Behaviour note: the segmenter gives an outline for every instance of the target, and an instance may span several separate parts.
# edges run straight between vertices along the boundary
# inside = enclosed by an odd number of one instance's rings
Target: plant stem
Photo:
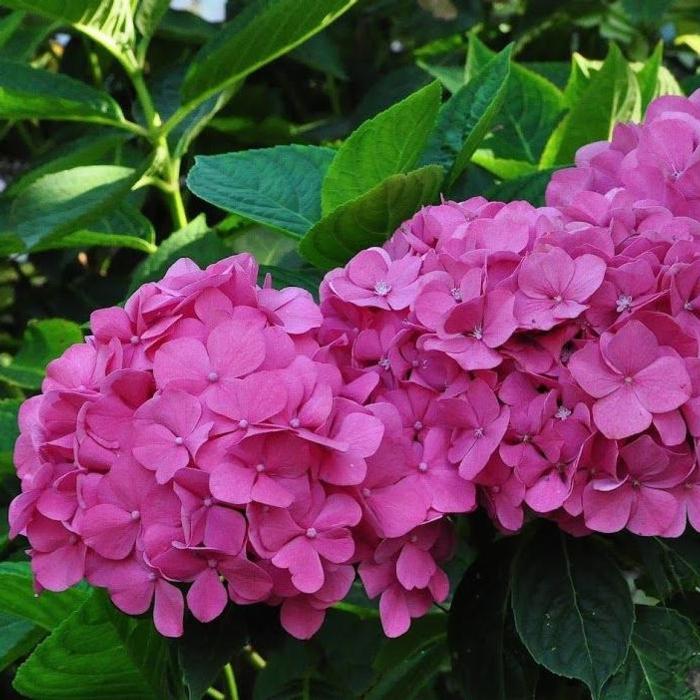
[[[243,652],[246,657],[252,666],[260,671],[266,667],[267,663],[263,657],[258,654],[249,644],[243,647]]]
[[[216,700],[225,700],[225,694],[212,687],[211,687],[206,690],[206,695]]]
[[[164,144],[164,148],[167,154],[165,170],[166,170],[166,180],[170,187],[170,191],[168,195],[168,202],[170,207],[172,220],[179,230],[188,224],[187,216],[180,187],[180,168],[181,160],[178,158],[172,158],[169,154],[166,137],[161,137]]]
[[[230,697],[230,700],[239,700],[238,690],[233,669],[230,663],[227,663],[223,669]]]

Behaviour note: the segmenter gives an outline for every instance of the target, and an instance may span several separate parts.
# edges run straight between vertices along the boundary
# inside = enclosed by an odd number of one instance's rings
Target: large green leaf
[[[168,268],[178,259],[182,257],[189,257],[202,266],[210,264],[230,254],[230,250],[226,248],[217,234],[208,227],[204,215],[200,214],[186,226],[172,234],[162,242],[154,253],[142,261],[135,269],[133,274],[129,292],[133,292],[138,286],[147,282],[161,278]]]
[[[698,700],[698,682],[700,676],[700,637],[694,624],[674,610],[661,607],[638,606],[630,650],[624,664],[603,689],[601,700]]]
[[[636,75],[640,88],[642,111],[646,110],[650,102],[657,97],[663,95],[682,95],[683,92],[672,73],[663,65],[663,43],[659,42],[650,56],[636,71]]]
[[[562,92],[546,79],[518,64],[512,64],[503,103],[492,123],[491,132],[483,141],[474,155],[473,161],[501,177],[510,178],[536,169],[547,140],[564,113],[564,101]],[[496,55],[473,35],[469,43],[468,75],[475,75]]]
[[[124,121],[120,107],[110,95],[65,75],[31,67],[21,63],[0,59],[0,119],[45,119],[68,120],[118,125]]]
[[[269,0],[257,0],[245,8],[233,21],[226,26],[196,55],[188,72],[183,87],[183,93],[186,100],[194,100],[209,96],[237,82],[262,66],[300,44],[325,27],[354,4],[356,0]]]
[[[170,4],[170,0],[138,0],[138,4],[135,15],[135,21],[136,27],[143,37],[149,37],[153,34],[168,9]]]
[[[13,462],[12,458],[15,440],[18,436],[17,416],[22,400],[7,398],[5,399],[0,399],[0,477],[4,474],[10,474],[14,473]]]
[[[570,111],[551,136],[542,155],[541,163],[544,167],[559,164],[572,163],[578,148],[591,142],[609,139],[615,124],[622,121],[639,120],[641,116],[641,96],[638,82],[631,68],[615,44],[611,44],[608,55],[600,70],[594,73],[586,85],[577,92],[577,98]]]
[[[115,610],[103,591],[94,591],[82,606],[61,623],[35,650],[26,662],[18,669],[13,686],[24,695],[42,700],[93,700],[97,698],[114,698],[120,700],[160,699],[177,700],[185,695],[179,683],[171,649],[167,640],[156,633],[150,618],[140,619],[127,616]]]
[[[529,700],[533,699],[538,673],[537,668],[517,636],[510,605],[511,563],[517,545],[513,539],[505,539],[493,545],[468,568],[455,594],[450,610],[449,633],[450,648],[453,654],[453,669],[461,681],[466,696],[471,700]]]
[[[445,171],[438,166],[427,166],[406,174],[393,175],[364,195],[341,206],[311,228],[300,242],[299,251],[311,263],[321,268],[328,268],[344,264],[359,251],[370,246],[381,245],[400,223],[409,218],[423,205],[434,202],[439,192]]]
[[[0,366],[0,379],[17,386],[30,389],[39,389],[44,376],[46,364],[61,354],[66,348],[75,343],[83,342],[83,335],[79,326],[73,322],[61,319],[45,319],[30,322],[25,331],[20,349],[10,363]]]
[[[87,596],[88,587],[82,586],[74,587],[60,593],[45,591],[37,596],[34,591],[31,571],[27,562],[1,562],[0,567],[0,609],[4,612],[38,626],[49,632],[59,625],[83,603]]]
[[[512,604],[517,630],[523,642],[536,661],[558,675],[580,679],[589,687],[594,698],[598,698],[602,686],[624,661],[629,646],[634,618],[633,605],[629,589],[621,573],[600,542],[592,538],[574,539],[550,527],[541,527],[522,548],[514,561],[512,587]]]
[[[10,183],[3,194],[3,198],[10,196],[17,196],[30,185],[42,176],[84,165],[110,164],[114,162],[116,149],[128,138],[128,134],[114,130],[105,129],[90,133],[77,139],[69,141],[43,155],[41,159],[32,162],[29,170]]]
[[[118,51],[121,46],[133,43],[134,31],[130,0],[2,0],[1,4],[6,7],[38,14],[61,23],[67,23],[92,36],[104,44]]]
[[[510,56],[512,47],[508,46],[490,61],[465,85],[446,102],[440,110],[437,122],[422,158],[422,164],[437,164],[443,166],[448,173],[448,182],[450,185],[465,168],[474,152],[485,136],[492,122],[502,105],[506,94],[510,70]]]
[[[322,187],[322,210],[325,216],[341,205],[364,194],[392,175],[408,172],[414,167],[425,146],[427,139],[434,127],[440,105],[441,93],[440,83],[434,82],[362,124],[356,131],[351,134],[338,151],[328,168]]]
[[[445,668],[449,659],[445,614],[435,613],[416,621],[409,632],[397,639],[386,640],[374,661],[375,681],[368,693],[362,696],[367,700],[419,700],[425,697],[426,689],[438,673]]]
[[[198,156],[187,180],[188,187],[199,197],[221,208],[273,228],[298,236],[304,235],[321,217],[321,186],[323,178],[335,152],[329,148],[295,145],[288,145],[213,156]]]
[[[57,239],[65,235],[82,229],[110,211],[130,190],[139,177],[139,171],[123,166],[82,166],[43,176],[26,188],[12,203],[9,220],[10,230],[24,240],[25,244],[30,248],[41,242]]]
[[[186,687],[190,700],[199,700],[214,682],[225,664],[231,660],[235,654],[241,650],[247,639],[247,631],[244,617],[241,609],[229,604],[223,614],[210,623],[204,624],[192,618],[187,619],[183,636],[176,641],[177,653],[183,681]]]
[[[677,538],[641,537],[629,536],[630,550],[638,552],[644,573],[650,580],[642,586],[646,592],[661,599],[666,599],[678,593],[696,591],[700,586],[700,534],[689,527],[682,536]]]
[[[157,248],[155,244],[155,233],[152,223],[136,209],[127,203],[123,203],[106,215],[90,223],[86,228],[75,231],[59,238],[50,238],[34,246],[31,251],[40,251],[66,248],[89,247],[93,246],[104,247],[124,247],[148,253],[154,252]]]
[[[26,654],[45,636],[46,632],[41,628],[32,623],[4,612],[0,610],[0,672],[18,659]]]

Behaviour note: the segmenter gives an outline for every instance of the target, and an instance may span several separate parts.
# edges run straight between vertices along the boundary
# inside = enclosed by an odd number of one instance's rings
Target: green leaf
[[[318,270],[298,270],[272,265],[260,265],[259,276],[259,282],[264,281],[264,277],[269,273],[272,277],[274,287],[278,289],[291,286],[295,287],[299,287],[308,291],[315,297],[318,298],[318,292],[322,277]]]
[[[72,587],[60,593],[44,591],[39,595],[34,594],[33,579],[28,562],[1,562],[0,567],[0,610],[15,617],[31,623],[49,632],[59,625],[83,603],[87,596],[88,589],[84,586]]]
[[[438,82],[433,82],[390,108],[365,122],[348,137],[332,160],[323,182],[321,198],[323,215],[328,214],[341,205],[359,197],[393,175],[410,171],[415,165],[435,124],[440,105],[441,88]]]
[[[214,682],[224,666],[247,643],[247,631],[245,621],[240,608],[229,605],[221,615],[212,622],[205,624],[198,622],[193,617],[186,620],[184,635],[175,641],[183,681],[187,689],[190,700],[199,700]]]
[[[638,83],[634,73],[615,44],[611,44],[608,56],[599,71],[593,74],[588,83],[581,91],[570,111],[551,136],[544,151],[541,161],[543,167],[573,162],[575,154],[579,147],[595,141],[606,140],[610,137],[614,126],[619,122],[639,120],[641,116],[641,97]]]
[[[503,103],[492,123],[491,132],[480,145],[473,158],[475,162],[498,176],[508,178],[524,173],[528,167],[536,169],[548,138],[563,115],[564,109],[564,96],[554,85],[544,78],[520,65],[512,64]],[[483,69],[495,54],[474,36],[469,45],[468,74],[472,75]],[[508,165],[509,161],[518,161],[522,164],[517,173]]]
[[[10,196],[17,196],[30,185],[42,176],[79,166],[87,165],[110,164],[114,162],[116,149],[129,137],[123,132],[108,130],[100,130],[64,144],[59,147],[48,152],[42,159],[33,162],[30,170],[11,182],[3,194],[3,198]]]
[[[104,165],[100,166],[82,166],[42,176],[25,189],[13,202],[10,212],[10,230],[23,239],[30,248],[41,242],[56,239],[83,228],[105,214],[126,196],[139,177],[139,172],[130,168]]]
[[[636,71],[636,76],[640,87],[642,111],[646,110],[650,102],[657,97],[663,95],[682,95],[683,92],[672,73],[663,65],[663,42],[659,42],[650,57]]]
[[[211,23],[188,11],[176,11],[168,8],[158,27],[157,36],[173,41],[181,42],[185,44],[200,45],[205,43],[217,35],[221,28],[221,24]]]
[[[189,257],[201,266],[211,264],[231,253],[229,249],[225,247],[219,237],[207,226],[205,216],[201,213],[186,226],[172,234],[160,244],[156,251],[138,264],[133,273],[129,293],[133,292],[139,286],[147,282],[161,278],[172,264],[181,257]]]
[[[170,0],[138,0],[138,6],[134,17],[136,27],[143,37],[149,37],[153,35],[163,17],[169,8]]]
[[[456,93],[464,84],[464,69],[460,66],[433,64],[420,59],[415,63],[430,75],[437,80],[452,94]]]
[[[289,56],[295,60],[311,68],[340,80],[348,79],[337,44],[333,41],[327,31],[316,34],[292,51]]]
[[[56,239],[49,239],[34,246],[31,251],[39,251],[70,248],[98,246],[103,247],[125,247],[148,253],[154,252],[157,248],[155,244],[155,232],[149,219],[142,215],[138,210],[127,203],[123,203],[103,217],[91,222],[87,228],[76,231]]]
[[[31,67],[17,62],[0,59],[0,119],[46,119],[69,120],[117,125],[124,121],[120,107],[110,95],[65,75]]]
[[[140,619],[127,616],[113,608],[104,591],[93,592],[83,605],[60,624],[35,650],[26,662],[19,668],[14,681],[15,690],[29,697],[44,700],[88,700],[112,698],[120,700],[160,699],[165,698],[176,700],[183,697],[183,691],[176,679],[176,671],[168,641],[156,632],[150,619]]]
[[[71,344],[83,342],[83,335],[79,326],[73,322],[61,319],[31,320],[25,331],[20,349],[10,363],[0,367],[0,379],[17,386],[30,389],[39,389],[44,376],[46,364],[62,354]]]
[[[5,16],[0,19],[0,47],[4,46],[21,25],[25,17],[25,13],[20,11],[14,11]]]
[[[7,399],[0,399],[0,477],[4,474],[14,474],[13,459],[14,444],[19,434],[17,419],[19,408],[23,401],[22,399],[5,398]]]
[[[236,213],[249,219],[295,236],[303,236],[321,217],[321,183],[335,152],[331,149],[311,146],[288,145],[212,156],[197,156],[187,179],[188,188],[202,199],[227,211]]]
[[[689,620],[674,610],[661,607],[638,606],[630,650],[624,664],[603,689],[601,700],[697,700],[698,680],[700,676],[700,640],[696,626]]]
[[[650,586],[642,585],[646,592],[663,600],[683,591],[696,591],[700,586],[700,534],[689,528],[680,538],[638,537],[630,537],[633,551],[637,551],[643,567],[643,572],[650,580]]]
[[[314,265],[323,269],[345,264],[350,258],[362,249],[375,245],[382,245],[399,224],[413,215],[421,206],[436,201],[445,172],[438,166],[427,166],[406,174],[392,176],[362,196],[341,206],[311,228],[300,242],[299,252]]]
[[[498,54],[476,75],[444,104],[440,110],[435,128],[430,138],[425,152],[422,157],[422,164],[434,163],[443,166],[448,173],[447,181],[450,185],[465,168],[472,155],[486,134],[505,98],[510,70],[510,54],[513,47],[509,46]]]
[[[492,200],[508,202],[519,200],[526,200],[536,206],[543,206],[545,202],[545,192],[553,174],[558,168],[551,168],[526,175],[515,179],[507,180],[497,184],[489,189],[485,196]]]
[[[444,630],[437,634],[421,638],[416,646],[412,648],[384,673],[367,694],[363,696],[366,700],[412,700],[423,697],[423,692],[426,687],[449,659],[446,634]]]
[[[449,642],[453,657],[453,669],[462,683],[465,696],[473,700],[532,700],[539,671],[517,636],[510,605],[511,565],[517,542],[511,539],[504,539],[490,546],[466,572],[454,595],[449,618]]]
[[[2,0],[2,5],[6,7],[38,14],[61,23],[71,24],[81,31],[98,40],[103,44],[108,44],[116,50],[123,45],[132,44],[134,37],[134,31],[130,0]]]
[[[188,72],[183,87],[184,98],[188,101],[211,95],[239,81],[262,66],[302,43],[329,24],[353,5],[356,0],[270,0],[257,0],[245,8],[233,21],[228,24],[196,55]]]
[[[0,672],[21,657],[27,654],[46,634],[45,630],[27,621],[4,612],[0,610]]]
[[[594,699],[598,698],[603,685],[624,661],[629,646],[634,618],[634,611],[629,589],[622,575],[602,544],[593,538],[574,539],[550,527],[538,529],[534,537],[522,547],[514,561],[512,587],[512,603],[517,631],[528,650],[537,662],[556,674],[582,680],[590,689]]]

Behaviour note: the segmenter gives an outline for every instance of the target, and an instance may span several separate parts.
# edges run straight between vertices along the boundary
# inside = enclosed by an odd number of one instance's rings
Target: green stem
[[[226,681],[230,697],[230,700],[239,700],[238,690],[233,669],[230,663],[227,663],[224,667],[224,674]]]
[[[211,687],[206,690],[206,695],[216,700],[225,700],[225,694],[212,687]]]
[[[165,153],[167,154],[165,167],[166,181],[170,187],[170,191],[167,196],[173,222],[179,230],[188,224],[188,220],[180,187],[180,159],[170,157],[166,138],[162,137]]]
[[[243,647],[243,652],[245,656],[251,665],[258,670],[262,670],[266,667],[267,663],[263,657],[258,654],[249,644]]]

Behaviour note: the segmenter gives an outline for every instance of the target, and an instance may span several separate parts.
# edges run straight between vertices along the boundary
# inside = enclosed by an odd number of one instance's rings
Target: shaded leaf
[[[444,104],[440,110],[436,125],[421,160],[423,164],[437,164],[445,168],[448,173],[447,181],[450,185],[464,169],[487,132],[505,97],[510,69],[511,45],[498,54],[476,75]]]
[[[365,122],[347,138],[331,162],[323,182],[321,199],[324,216],[341,205],[364,194],[390,176],[409,171],[416,163],[434,126],[440,104],[441,90],[439,83],[434,82]]]
[[[455,594],[450,612],[449,633],[450,648],[453,653],[453,669],[461,682],[466,696],[472,700],[532,700],[539,671],[517,636],[510,604],[511,564],[518,545],[513,539],[505,539],[491,545],[466,572]]]
[[[166,698],[176,700],[183,697],[184,691],[178,682],[176,669],[168,641],[157,633],[150,619],[136,619],[115,610],[103,591],[97,590],[92,593],[82,606],[67,618],[42,642],[19,669],[15,677],[14,686],[19,692],[31,698],[46,700],[113,698],[121,700],[158,699]]]
[[[19,658],[25,655],[45,636],[46,632],[41,628],[27,621],[0,611],[0,672]]]
[[[442,168],[435,166],[427,166],[406,174],[394,175],[361,197],[343,205],[317,223],[302,239],[299,246],[300,253],[313,264],[323,269],[345,264],[350,258],[362,249],[375,245],[382,245],[400,223],[411,217],[422,205],[434,202],[438,195],[444,174]]]
[[[697,700],[697,685],[700,674],[700,638],[694,623],[673,610],[661,607],[638,606],[630,650],[624,664],[603,689],[601,700],[686,700]]]
[[[0,399],[0,475],[14,473],[13,460],[13,455],[14,445],[19,433],[17,422],[17,415],[23,399],[17,399],[8,398],[4,399]]]
[[[223,209],[276,229],[301,237],[321,218],[321,183],[335,152],[331,149],[311,146],[289,145],[213,156],[198,156],[187,180],[188,188],[201,198]]]
[[[223,27],[210,42],[203,47],[195,57],[188,71],[183,87],[184,96],[187,101],[210,95],[237,82],[262,66],[307,40],[352,6],[356,0],[325,0],[321,3],[314,0],[257,0],[245,8],[233,21]]]
[[[629,646],[634,618],[633,605],[629,589],[621,573],[600,542],[592,538],[574,539],[550,527],[543,527],[522,547],[514,561],[512,587],[512,604],[517,631],[528,650],[537,662],[556,674],[582,680],[589,688],[594,698],[598,698],[603,685],[624,661]]]
[[[108,165],[90,165],[77,167],[43,176],[24,189],[13,202],[10,211],[10,229],[30,247],[84,228],[114,207],[130,190],[139,177],[139,172],[127,167]]]

